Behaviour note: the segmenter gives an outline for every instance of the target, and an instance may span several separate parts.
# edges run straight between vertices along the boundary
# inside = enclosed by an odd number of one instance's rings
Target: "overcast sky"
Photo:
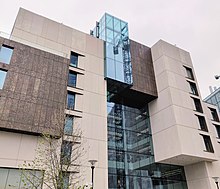
[[[150,47],[160,39],[164,40],[190,52],[199,84],[200,90],[204,99],[209,93],[209,86],[220,86],[220,80],[215,80],[213,75],[220,74],[220,0],[133,0],[64,0],[60,1],[52,0],[0,0],[1,11],[0,12],[0,31],[10,33],[19,8],[22,7],[31,11],[79,30],[88,33],[103,14],[107,12],[129,23],[129,32],[130,38],[146,45]]]

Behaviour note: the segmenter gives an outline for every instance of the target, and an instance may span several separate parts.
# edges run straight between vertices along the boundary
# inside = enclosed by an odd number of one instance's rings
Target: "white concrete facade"
[[[203,103],[201,99],[198,85],[192,63],[189,53],[175,46],[161,40],[152,47],[152,55],[158,92],[158,99],[150,103],[149,106],[153,139],[155,160],[156,162],[173,164],[185,166],[185,172],[189,189],[210,189],[216,187],[212,177],[216,176],[220,177],[220,148],[219,141],[216,137],[215,129],[212,123],[210,111],[206,103]],[[196,115],[200,115],[205,117],[207,124],[208,132],[201,131],[198,119]],[[213,153],[207,151],[203,139],[203,135],[210,137],[214,149]],[[201,102],[203,113],[196,111],[193,99],[197,99]],[[198,95],[191,94],[189,82],[194,83],[198,91]],[[193,80],[187,77],[186,68],[184,67],[191,68],[194,78]],[[212,108],[217,109],[214,106]]]
[[[82,132],[83,140],[82,144],[85,150],[83,157],[81,157],[81,164],[83,172],[82,177],[80,177],[80,185],[91,184],[91,170],[89,160],[94,159],[98,161],[95,170],[95,180],[94,187],[98,189],[108,188],[108,168],[107,145],[107,133],[106,90],[106,82],[104,79],[104,52],[103,41],[59,23],[33,13],[21,8],[16,19],[11,35],[11,39],[18,42],[67,58],[70,58],[71,51],[79,54],[78,65],[76,68],[70,66],[69,69],[77,73],[77,77],[76,88],[67,87],[67,91],[71,91],[75,93],[75,107],[73,111],[65,110],[65,113],[75,116],[74,123]],[[13,167],[18,165],[20,163],[8,163],[5,159],[4,166],[7,167]],[[35,137],[32,137],[31,142],[36,141]],[[32,150],[37,146],[33,143]],[[34,158],[34,154],[31,155],[30,160]],[[28,137],[28,135],[21,136]],[[3,166],[1,162],[0,167]],[[4,143],[6,141],[0,141]],[[16,151],[20,151],[18,148]],[[26,153],[22,151],[24,155]]]

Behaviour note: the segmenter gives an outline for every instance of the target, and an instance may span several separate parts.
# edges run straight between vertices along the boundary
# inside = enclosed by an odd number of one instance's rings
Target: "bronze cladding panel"
[[[4,44],[14,48],[13,54],[9,65],[4,65],[0,62],[0,69],[7,70],[7,74],[3,89],[0,92],[0,129],[5,130],[13,130],[19,132],[34,134],[48,133],[54,135],[59,135],[60,127],[62,128],[64,124],[64,111],[66,102],[67,84],[69,60],[65,58],[34,48],[9,40],[0,37],[0,44]]]
[[[157,92],[156,83],[153,65],[151,53],[151,49],[148,47],[134,41],[130,40],[131,58],[132,68],[133,82],[133,86],[130,88],[133,90],[150,95],[155,98],[158,96]]]

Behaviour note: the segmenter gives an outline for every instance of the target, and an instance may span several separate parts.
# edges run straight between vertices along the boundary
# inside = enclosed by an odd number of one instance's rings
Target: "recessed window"
[[[70,71],[69,73],[68,80],[68,86],[72,87],[76,87],[76,80],[77,76],[76,73]]]
[[[203,113],[202,105],[201,104],[200,100],[196,98],[192,98],[194,102],[196,112],[197,111]]]
[[[206,151],[214,153],[214,149],[213,148],[210,136],[204,135],[202,135],[206,149]]]
[[[198,91],[195,83],[191,82],[188,82],[190,86],[190,93],[194,95],[198,96]]]
[[[70,115],[66,116],[65,122],[64,133],[64,134],[68,135],[72,135],[73,131],[73,125],[74,117],[72,116],[68,116]]]
[[[200,127],[201,130],[206,131],[208,132],[207,123],[206,125],[205,117],[203,116],[196,115],[198,118],[199,123]]]
[[[67,165],[65,164],[70,164],[71,162],[72,147],[73,143],[69,141],[65,141],[65,139],[62,143],[61,150],[61,163]]]
[[[0,70],[0,89],[2,89],[4,84],[7,72],[6,71]]]
[[[2,45],[2,46],[0,50],[0,62],[4,63],[9,64],[13,53],[13,48],[8,46]]]
[[[217,109],[209,108],[211,112],[213,122],[214,121],[219,122],[219,118],[216,110]]]
[[[220,138],[220,125],[214,125],[216,129],[217,133],[217,137]]]
[[[67,109],[72,110],[74,110],[75,102],[75,94],[70,92],[68,92],[67,97]]]
[[[70,60],[70,64],[71,66],[76,67],[78,66],[78,54],[73,52],[71,52]]]
[[[192,80],[194,80],[194,78],[193,73],[191,68],[187,67],[184,66],[186,70],[186,77]]]

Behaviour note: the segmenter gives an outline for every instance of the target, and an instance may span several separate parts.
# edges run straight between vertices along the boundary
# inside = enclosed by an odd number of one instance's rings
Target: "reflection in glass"
[[[6,71],[0,70],[0,89],[2,89],[4,84],[7,72]]]
[[[67,97],[67,109],[72,110],[74,110],[75,102],[75,94],[70,92],[68,92]]]
[[[76,73],[72,72],[69,72],[68,82],[68,86],[72,87],[76,87],[76,76],[77,78]]]
[[[74,53],[75,52],[71,52],[70,61],[70,66],[77,67],[78,65],[78,54]]]
[[[115,64],[114,60],[110,59],[111,58],[106,58],[106,66],[107,74],[108,78],[110,78],[114,79],[115,77]]]
[[[13,48],[4,46],[2,46],[0,50],[0,62],[4,63],[9,64],[13,53]]]
[[[116,64],[116,80],[123,82],[124,82],[124,64],[120,62],[115,62]]]

